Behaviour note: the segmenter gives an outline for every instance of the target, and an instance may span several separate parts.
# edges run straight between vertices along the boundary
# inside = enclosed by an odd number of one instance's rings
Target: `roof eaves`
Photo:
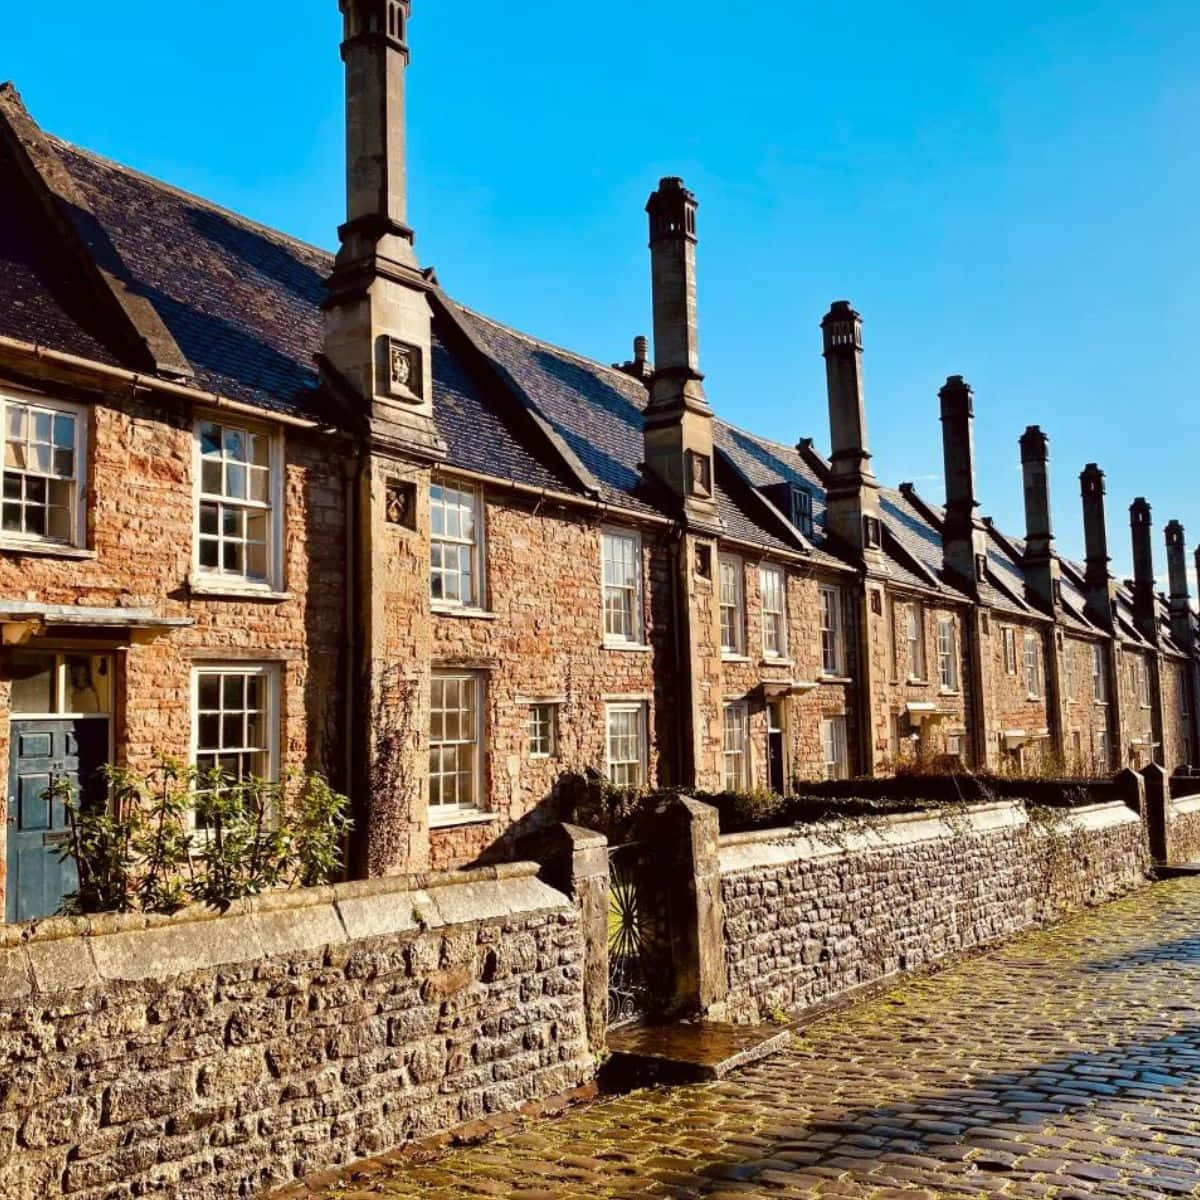
[[[6,138],[28,182],[35,188],[44,211],[53,222],[64,245],[74,250],[73,257],[85,267],[101,304],[108,310],[130,351],[159,374],[180,380],[194,377],[193,369],[153,304],[132,288],[130,272],[79,187],[11,84],[0,85],[0,135]]]

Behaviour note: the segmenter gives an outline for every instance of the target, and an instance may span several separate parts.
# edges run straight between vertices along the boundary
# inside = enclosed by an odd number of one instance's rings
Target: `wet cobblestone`
[[[448,1151],[426,1163],[369,1164],[310,1194],[315,1199],[510,1197],[514,1200],[563,1200],[587,1197],[739,1200],[747,1196],[888,1198],[1000,1196],[1157,1198],[1200,1195],[1200,879],[1162,885],[893,991],[800,1032],[791,1050],[718,1083],[611,1097],[475,1147]]]

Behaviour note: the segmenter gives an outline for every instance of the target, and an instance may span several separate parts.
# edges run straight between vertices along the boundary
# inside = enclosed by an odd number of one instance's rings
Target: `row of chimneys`
[[[651,384],[646,462],[653,468],[664,458],[655,451],[656,425],[680,425],[684,412],[707,413],[699,369],[695,280],[696,200],[677,178],[664,179],[649,201],[656,362],[650,366],[645,338],[636,339],[634,359],[625,369]],[[878,487],[870,466],[862,366],[862,319],[847,301],[837,301],[822,321],[831,435],[831,454],[827,498],[828,525],[834,536],[868,558],[880,550]],[[986,570],[989,533],[977,514],[972,388],[961,376],[951,376],[940,392],[946,491],[944,550],[946,571],[973,593]],[[1024,568],[1031,599],[1047,613],[1061,606],[1061,565],[1055,552],[1049,493],[1049,439],[1039,426],[1029,426],[1020,439],[1026,518]],[[1110,632],[1114,625],[1115,582],[1109,568],[1104,473],[1092,462],[1080,475],[1086,544],[1085,594],[1090,618]],[[1139,632],[1150,643],[1159,644],[1150,505],[1140,497],[1130,506],[1134,568],[1134,619]],[[1189,648],[1194,644],[1183,526],[1176,520],[1166,526],[1172,634],[1179,644]],[[711,432],[706,448],[685,434],[670,447],[677,454],[693,449],[711,456]],[[682,468],[657,472],[674,483],[686,475]],[[1196,548],[1196,571],[1200,582],[1200,547]]]
[[[420,360],[429,356],[429,313],[406,219],[405,98],[410,0],[338,0],[345,20],[344,54],[347,89],[347,222],[341,229],[342,246],[331,288],[328,354],[374,403],[387,388],[379,382],[376,346],[380,315],[393,322],[409,367],[400,390],[405,404],[416,404],[431,425],[430,388]],[[636,339],[634,360],[623,368],[649,385],[644,454],[646,468],[679,497],[684,518],[700,528],[720,529],[713,493],[712,413],[705,396],[699,364],[696,273],[697,201],[679,178],[664,178],[649,200],[655,363],[650,365],[645,338]],[[845,301],[837,301],[822,321],[832,443],[826,494],[828,531],[871,566],[883,555],[879,487],[870,466],[863,381],[861,316]],[[974,465],[972,392],[961,376],[953,376],[940,392],[947,496],[944,528],[945,568],[972,589],[986,570],[988,534],[978,516]],[[1060,564],[1054,552],[1048,489],[1048,438],[1033,425],[1021,437],[1027,521],[1025,568],[1032,596],[1051,612],[1060,602]],[[1102,471],[1091,463],[1081,475],[1087,548],[1086,590],[1090,615],[1105,628],[1112,629],[1114,582],[1109,571]],[[1135,617],[1141,634],[1158,643],[1149,505],[1141,498],[1132,505]],[[1182,526],[1175,520],[1167,526],[1172,632],[1189,648],[1193,642]],[[388,280],[423,295],[418,304],[385,304],[364,323],[356,311],[374,280]],[[419,425],[391,410],[390,434],[413,437]],[[368,337],[360,347],[354,339],[357,320]]]

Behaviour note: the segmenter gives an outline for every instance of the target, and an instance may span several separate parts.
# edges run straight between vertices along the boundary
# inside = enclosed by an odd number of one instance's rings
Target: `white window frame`
[[[926,638],[923,606],[918,602],[912,601],[905,605],[905,625],[906,679],[911,682],[925,682],[927,671]]]
[[[1024,644],[1025,670],[1027,690],[1027,700],[1041,700],[1043,696],[1042,663],[1039,648],[1040,638],[1035,632],[1027,631],[1024,636]]]
[[[434,670],[432,680],[468,682],[474,687],[474,703],[470,708],[474,724],[474,735],[472,739],[433,738],[432,720],[434,712],[432,697],[430,707],[429,750],[427,808],[431,827],[454,823],[460,819],[484,813],[485,760],[487,751],[487,733],[485,723],[485,699],[487,680],[483,673],[464,670]],[[435,747],[470,746],[474,747],[470,775],[474,798],[471,802],[433,803],[433,754]],[[438,771],[438,777],[449,777],[450,772]],[[443,707],[440,712],[449,711]]]
[[[1097,728],[1093,730],[1093,753],[1097,766],[1107,770],[1112,768],[1112,758],[1109,729],[1105,728]]]
[[[644,644],[643,581],[644,559],[641,535],[638,531],[624,528],[606,528],[601,530],[600,547],[601,617],[604,644],[612,646],[640,646]],[[607,582],[607,568],[611,557],[608,552],[610,541],[631,544],[634,570],[634,586]],[[631,626],[628,631],[609,631],[609,599],[610,593],[619,593],[632,601],[629,606]]]
[[[719,598],[720,631],[722,654],[741,657],[745,654],[746,626],[745,587],[745,573],[743,561],[736,556],[720,555],[718,564],[720,593]],[[732,605],[726,601],[726,571],[732,573],[732,582],[735,592]],[[726,631],[726,615],[732,613],[730,622],[732,638],[728,638]]]
[[[1015,627],[1005,625],[1001,630],[1004,658],[1005,671],[1008,676],[1015,676],[1018,672],[1018,659]]]
[[[555,757],[558,752],[558,722],[559,704],[546,702],[531,702],[528,707],[526,724],[527,744],[530,758],[543,760]]]
[[[723,787],[726,792],[737,792],[749,790],[752,781],[749,709],[745,702],[734,702],[723,705]]]
[[[1073,652],[1073,644],[1069,641],[1065,641],[1063,649],[1066,697],[1067,703],[1072,703],[1076,700],[1077,683],[1076,664]]]
[[[279,591],[283,581],[285,443],[282,431],[264,423],[242,419],[238,414],[200,413],[193,423],[193,569],[196,580],[202,585],[232,591]],[[204,492],[203,476],[202,427],[208,424],[268,439],[269,449],[268,502],[257,502]],[[267,565],[266,579],[259,580],[248,575],[225,571],[219,564],[216,568],[201,565],[201,508],[206,503],[234,506],[244,510],[268,511],[268,528],[266,545]],[[218,534],[218,548],[225,544]],[[218,525],[222,521],[218,507]]]
[[[1094,703],[1098,704],[1107,705],[1109,701],[1108,686],[1109,669],[1106,648],[1102,643],[1092,643],[1092,694]]]
[[[214,751],[200,749],[200,691],[201,679],[206,676],[237,676],[256,677],[264,681],[265,708],[264,713],[265,743],[259,750],[266,755],[266,772],[258,778],[272,785],[280,780],[281,702],[281,664],[274,662],[213,661],[192,664],[190,691],[191,731],[190,762],[199,769],[199,757],[201,753],[210,754]],[[189,816],[189,822],[194,825],[194,810]],[[271,818],[278,820],[278,813],[273,813]],[[242,748],[239,753],[247,752]]]
[[[621,701],[605,703],[605,752],[606,774],[615,787],[640,788],[647,786],[648,774],[648,721],[647,704],[643,701]],[[638,740],[639,758],[614,758],[614,716],[635,716],[635,728]],[[622,779],[614,778],[614,768],[625,768],[633,765],[637,766],[637,778],[631,781],[622,770]]]
[[[843,590],[835,586],[821,585],[819,591],[821,634],[822,674],[829,677],[844,677],[846,673],[845,600]]]
[[[843,715],[834,715],[821,718],[820,730],[824,775],[827,780],[848,779],[850,774],[847,728],[847,718]]]
[[[70,538],[60,539],[45,535],[0,529],[0,544],[56,547],[85,548],[87,533],[89,410],[84,406],[43,396],[13,391],[0,392],[0,430],[3,434],[4,448],[3,462],[7,465],[7,452],[9,440],[9,411],[12,406],[71,416],[74,420],[74,472],[71,485],[73,492],[68,508],[71,522]],[[11,471],[26,478],[43,478],[49,481],[60,477],[13,467]],[[6,475],[10,469],[6,465],[2,468]]]
[[[764,660],[786,660],[788,652],[787,591],[786,573],[783,568],[772,564],[761,564],[759,570],[760,597],[762,612],[762,648]],[[778,594],[779,608],[767,608],[768,593],[775,590]],[[770,588],[767,580],[774,580]]]
[[[938,643],[939,681],[941,690],[948,693],[957,693],[959,689],[959,675],[957,645],[957,632],[956,623],[953,617],[941,616],[938,620]]]
[[[430,585],[431,605],[435,611],[479,611],[485,608],[485,535],[483,493],[478,485],[455,477],[438,475],[430,481]],[[469,538],[433,533],[433,512],[435,504],[435,489],[469,498],[469,505],[455,505],[460,509],[469,508],[473,535]],[[444,558],[442,567],[434,567],[433,562],[435,546],[450,549],[457,553],[465,549],[467,553],[470,584],[470,597],[434,596],[434,580],[436,576],[461,575],[461,568],[446,568]],[[447,507],[443,501],[443,511]]]
[[[1150,672],[1148,661],[1144,655],[1138,654],[1136,658],[1135,671],[1136,684],[1139,706],[1143,709],[1150,709],[1152,705],[1152,694]]]

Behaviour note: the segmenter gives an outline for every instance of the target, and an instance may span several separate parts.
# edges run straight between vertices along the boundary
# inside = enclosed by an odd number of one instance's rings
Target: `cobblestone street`
[[[1200,880],[1166,884],[896,990],[799,1033],[790,1051],[718,1083],[611,1097],[474,1147],[450,1151],[425,1163],[399,1162],[312,1193],[322,1198],[419,1197],[423,1200],[485,1196],[532,1200],[590,1197],[889,1196],[1162,1197],[1200,1194]]]

